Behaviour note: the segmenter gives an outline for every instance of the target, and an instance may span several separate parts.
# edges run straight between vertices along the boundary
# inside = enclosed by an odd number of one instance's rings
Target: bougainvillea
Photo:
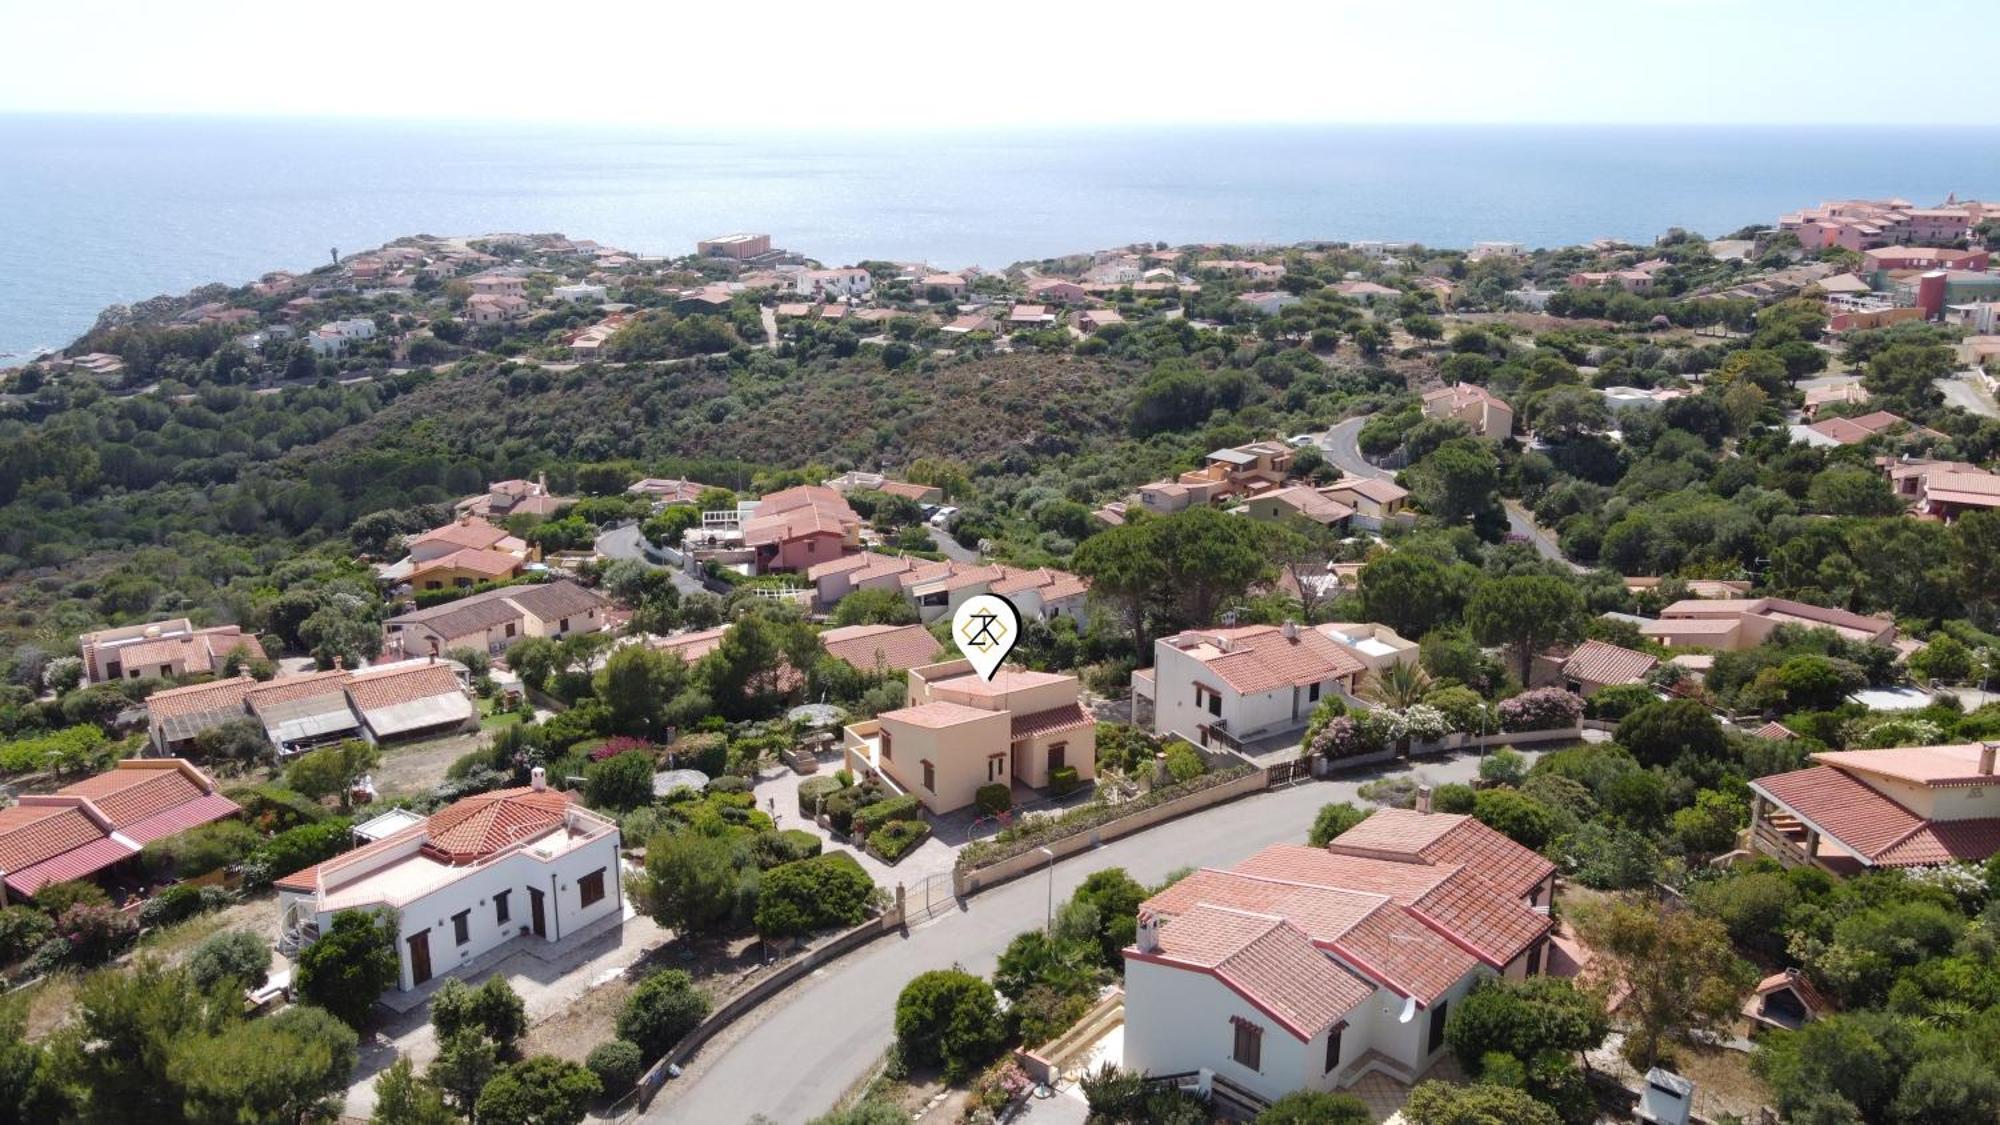
[[[1578,726],[1583,713],[1583,701],[1574,694],[1558,688],[1549,687],[1532,690],[1502,701],[1497,708],[1502,730],[1512,732],[1559,729]]]

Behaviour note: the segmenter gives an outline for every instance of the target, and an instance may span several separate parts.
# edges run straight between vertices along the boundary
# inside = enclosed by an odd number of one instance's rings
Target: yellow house
[[[1080,706],[1078,681],[1072,676],[1006,667],[988,682],[971,673],[968,661],[956,660],[909,670],[906,706],[846,728],[844,740],[849,768],[883,778],[901,791],[913,794],[931,813],[944,813],[972,805],[978,788],[995,783],[1032,788],[1046,788],[1053,770],[1067,766],[1075,770],[1079,781],[1095,778],[1095,720]]]
[[[491,549],[464,549],[429,561],[417,563],[406,579],[414,590],[435,590],[469,587],[483,583],[518,577],[522,572],[527,560],[510,552]]]

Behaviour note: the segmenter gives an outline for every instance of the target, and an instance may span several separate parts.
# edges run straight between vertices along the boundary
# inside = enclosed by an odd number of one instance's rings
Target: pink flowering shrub
[[[1390,740],[1388,726],[1371,711],[1358,717],[1343,715],[1328,721],[1315,736],[1310,747],[1311,752],[1329,759],[1340,759],[1375,753],[1386,748]]]
[[[1578,726],[1583,713],[1583,701],[1576,695],[1560,688],[1549,687],[1532,690],[1502,701],[1497,710],[1502,731],[1517,732],[1559,729]]]
[[[69,963],[81,966],[94,966],[107,961],[135,939],[139,928],[136,919],[102,903],[79,902],[64,909],[56,920],[56,933],[70,944]]]
[[[622,735],[609,738],[603,745],[589,752],[588,758],[593,762],[602,761],[629,752],[642,751],[652,755],[656,747],[644,740]]]

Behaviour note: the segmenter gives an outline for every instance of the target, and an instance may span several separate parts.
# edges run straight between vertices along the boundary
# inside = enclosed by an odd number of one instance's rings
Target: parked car
[[[928,522],[933,526],[941,529],[946,527],[951,519],[958,513],[959,508],[955,506],[945,506],[937,510],[930,518]]]

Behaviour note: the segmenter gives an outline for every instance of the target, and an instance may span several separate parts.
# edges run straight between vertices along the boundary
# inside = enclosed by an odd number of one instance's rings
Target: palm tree
[[[1388,707],[1403,709],[1420,702],[1432,686],[1432,677],[1413,660],[1400,660],[1384,669],[1369,674],[1361,689],[1361,694],[1370,701]]]

